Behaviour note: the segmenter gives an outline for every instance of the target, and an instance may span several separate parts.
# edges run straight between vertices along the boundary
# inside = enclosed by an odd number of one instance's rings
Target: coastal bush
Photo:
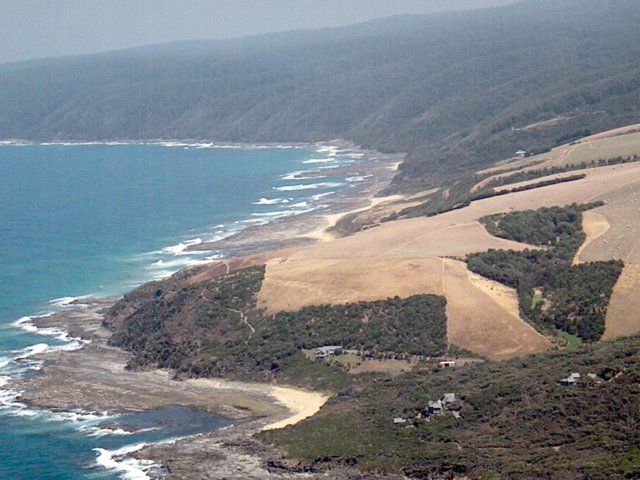
[[[433,295],[418,295],[403,299],[397,297],[374,302],[362,302],[344,305],[323,305],[307,307],[295,312],[283,312],[268,316],[256,307],[256,298],[264,276],[264,267],[251,267],[207,282],[184,285],[174,279],[160,282],[127,296],[112,308],[111,315],[124,316],[109,342],[134,353],[128,367],[135,368],[153,366],[175,369],[178,375],[195,376],[222,376],[260,380],[282,379],[309,387],[345,386],[345,368],[339,365],[311,361],[302,354],[303,350],[329,345],[341,345],[348,350],[356,350],[371,356],[403,355],[422,356],[442,355],[447,352],[445,298]],[[115,326],[108,313],[105,324]],[[299,375],[305,369],[314,375]],[[128,302],[136,302],[132,308]]]
[[[260,439],[284,449],[288,457],[316,467],[355,464],[360,471],[406,475],[411,478],[546,478],[573,480],[577,478],[610,479],[635,478],[640,472],[638,449],[640,438],[640,403],[628,401],[637,397],[637,383],[640,379],[640,336],[589,346],[573,353],[559,352],[498,362],[485,362],[437,372],[417,371],[393,378],[379,379],[361,388],[349,390],[331,399],[318,414],[293,426],[259,434]],[[425,418],[427,402],[451,392],[455,393],[457,400],[453,407],[461,416],[457,418],[450,414]],[[580,372],[582,377],[575,387],[562,387],[558,381],[570,372]],[[604,374],[609,371],[616,373],[596,382],[585,377],[587,373]],[[403,417],[407,423],[397,425],[392,422],[395,417]]]
[[[540,250],[493,250],[467,255],[467,265],[469,270],[516,289],[518,296],[521,315],[544,333],[555,334],[555,328],[576,335],[585,341],[597,341],[604,334],[604,322],[609,301],[614,287],[623,267],[623,262],[616,260],[594,262],[572,265],[573,258],[586,237],[582,229],[582,211],[602,205],[600,202],[584,205],[571,205],[563,208],[555,207],[536,210],[493,215],[480,219],[490,234],[500,237],[545,248]]]

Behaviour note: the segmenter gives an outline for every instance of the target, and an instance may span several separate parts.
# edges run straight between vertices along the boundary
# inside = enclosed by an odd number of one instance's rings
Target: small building
[[[524,150],[521,149],[517,151],[514,156],[518,158],[525,158],[527,154],[528,153]]]
[[[442,401],[439,400],[435,401],[429,401],[428,404],[428,409],[427,409],[429,414],[439,414],[443,412],[443,406]]]
[[[407,422],[408,421],[404,418],[400,417],[397,417],[393,419],[393,423],[396,424],[403,424]]]
[[[319,347],[315,349],[315,358],[318,359],[330,357],[335,356],[337,350],[342,350],[343,347],[340,345],[331,345],[329,346]]]
[[[572,373],[567,377],[560,380],[559,383],[564,386],[572,386],[576,384],[579,378],[580,380],[581,376],[580,374],[576,372],[575,372],[573,373]]]
[[[560,380],[559,381],[560,384],[564,386],[572,386],[576,384],[576,380],[572,377],[568,377]]]
[[[439,367],[444,368],[450,368],[455,367],[456,363],[454,360],[450,360],[452,361],[443,361],[439,362]]]
[[[448,393],[446,394],[445,394],[442,400],[442,403],[445,404],[451,404],[456,402],[456,398],[455,393]]]

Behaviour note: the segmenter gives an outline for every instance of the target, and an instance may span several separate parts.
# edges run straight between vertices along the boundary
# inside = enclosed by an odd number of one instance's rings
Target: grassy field
[[[566,342],[565,350],[572,352],[578,349],[583,343],[582,339],[576,335],[571,334],[560,330],[556,330],[556,334],[561,338],[563,338]]]

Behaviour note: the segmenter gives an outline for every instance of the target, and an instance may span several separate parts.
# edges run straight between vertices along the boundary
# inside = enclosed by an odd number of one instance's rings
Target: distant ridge
[[[249,142],[316,141],[342,137],[375,149],[410,153],[393,187],[410,191],[505,157],[521,148],[537,152],[585,134],[640,121],[640,6],[632,0],[530,0],[507,6],[478,11],[392,17],[347,27],[266,35],[234,40],[181,42],[114,52],[0,65],[0,139],[77,140],[200,139]],[[528,125],[558,117],[561,121],[523,130]]]

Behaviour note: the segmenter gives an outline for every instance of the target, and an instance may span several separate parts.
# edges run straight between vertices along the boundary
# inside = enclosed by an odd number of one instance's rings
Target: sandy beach
[[[174,442],[149,446],[114,460],[121,461],[131,457],[152,461],[161,466],[165,479],[224,478],[364,478],[353,472],[336,471],[331,473],[306,471],[284,459],[283,453],[252,439],[258,431],[282,428],[296,423],[315,414],[329,398],[328,394],[279,385],[232,381],[225,379],[174,379],[171,371],[155,369],[131,372],[126,366],[131,354],[107,344],[111,332],[102,326],[103,313],[114,303],[115,299],[82,299],[82,305],[75,305],[62,312],[30,320],[34,327],[63,330],[83,344],[79,350],[46,352],[32,358],[45,362],[37,375],[17,381],[12,387],[21,392],[17,400],[29,406],[58,412],[75,410],[117,413],[143,412],[169,406],[178,406],[198,409],[232,420],[231,426]],[[327,200],[324,210],[252,227],[219,242],[194,246],[197,250],[224,249],[228,254],[226,269],[237,258],[249,254],[261,257],[284,247],[299,247],[333,239],[336,233],[328,231],[346,216],[401,200],[402,196],[377,197],[378,193],[389,184],[402,160],[402,155],[386,155],[356,149],[353,145],[338,143],[340,150],[366,157],[367,162],[341,168],[341,174],[367,177],[370,181],[353,183],[351,187]],[[153,478],[153,471],[147,471],[148,478]]]
[[[162,466],[164,478],[176,479],[251,478],[365,478],[356,473],[337,470],[329,473],[310,471],[284,460],[284,454],[253,439],[253,435],[260,431],[282,428],[299,422],[315,414],[329,398],[328,394],[279,385],[232,381],[225,379],[175,379],[172,371],[164,370],[130,371],[126,367],[131,354],[107,344],[111,332],[102,326],[103,314],[116,299],[82,299],[82,305],[74,305],[62,312],[30,320],[34,327],[63,330],[83,344],[79,350],[46,352],[32,358],[45,362],[38,374],[15,382],[12,387],[21,392],[17,400],[29,406],[58,412],[71,410],[106,411],[112,413],[143,412],[169,406],[179,406],[202,410],[232,420],[231,426],[167,444],[148,446],[126,456],[152,461]],[[359,149],[344,142],[334,142],[341,152],[362,156],[366,162],[340,168],[339,174],[365,177],[369,181],[352,183],[351,187],[328,198],[322,210],[252,227],[221,241],[192,246],[193,250],[223,249],[229,258],[210,267],[220,266],[223,274],[252,262],[251,253],[260,263],[284,247],[296,248],[333,239],[337,234],[330,230],[344,217],[380,207],[384,213],[386,206],[403,199],[398,195],[383,197],[377,196],[390,182],[402,160],[403,155],[386,155]]]
[[[12,387],[22,392],[17,400],[30,406],[58,412],[76,410],[118,413],[147,411],[166,406],[181,406],[200,409],[232,420],[233,426],[169,444],[150,446],[135,453],[136,458],[151,459],[162,466],[173,465],[174,470],[183,464],[183,473],[173,476],[173,470],[168,470],[170,478],[265,478],[266,466],[281,456],[277,451],[267,448],[251,438],[253,434],[262,430],[279,428],[296,423],[316,413],[329,398],[326,394],[284,386],[217,379],[200,379],[174,380],[172,372],[165,370],[131,371],[125,368],[130,355],[122,350],[106,345],[111,332],[101,326],[102,312],[113,303],[110,299],[86,299],[87,305],[49,316],[32,319],[31,323],[38,328],[54,328],[64,330],[86,344],[79,350],[45,353],[31,358],[46,361],[38,375],[15,382]],[[215,472],[217,476],[199,476],[192,473],[195,461],[203,460],[203,455],[207,459],[202,465],[218,462]],[[283,477],[269,475],[269,478],[296,478],[294,471],[283,473]],[[242,476],[229,477],[230,472],[238,472],[238,465],[243,465]],[[236,450],[242,446],[242,454],[223,443],[234,441]],[[307,472],[300,478],[315,478]]]

